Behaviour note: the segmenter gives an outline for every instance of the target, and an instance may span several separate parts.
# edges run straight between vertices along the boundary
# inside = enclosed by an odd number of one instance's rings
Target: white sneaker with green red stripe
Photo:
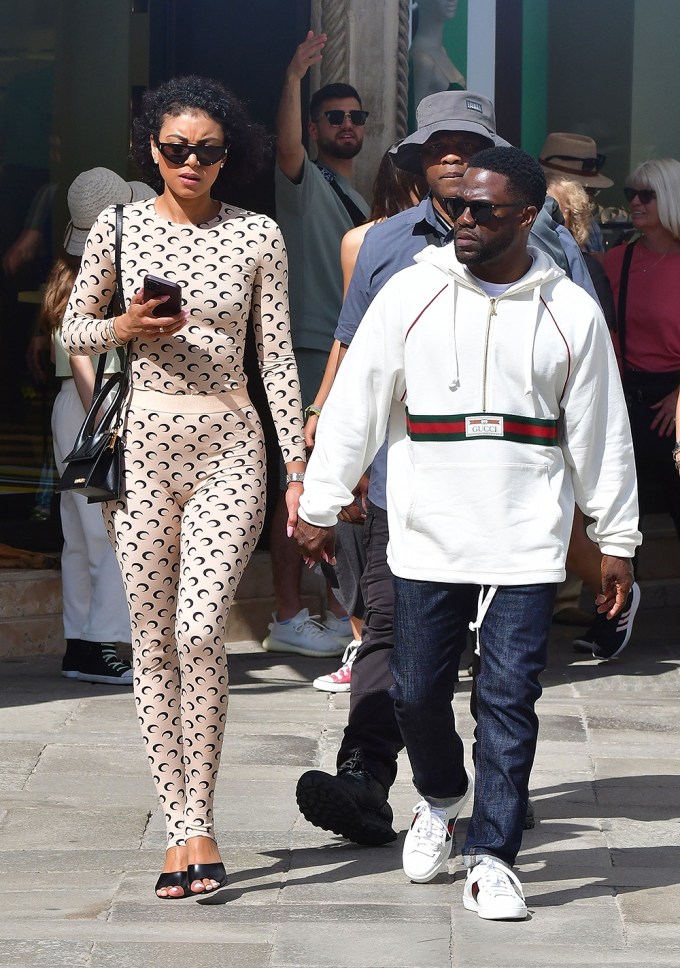
[[[468,871],[463,897],[463,902],[465,909],[476,912],[480,918],[491,920],[521,920],[527,917],[527,908],[521,884],[514,872],[498,858],[486,855]]]
[[[405,839],[402,858],[404,872],[411,881],[418,883],[426,883],[433,879],[446,863],[451,853],[455,823],[461,810],[472,794],[473,788],[473,777],[466,769],[468,784],[466,791],[446,808],[437,808],[424,799],[414,806],[414,818]]]

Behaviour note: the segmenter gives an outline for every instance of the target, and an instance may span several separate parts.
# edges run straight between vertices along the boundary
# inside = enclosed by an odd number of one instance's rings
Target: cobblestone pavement
[[[232,646],[230,719],[217,798],[217,826],[231,882],[208,902],[158,902],[152,891],[163,853],[163,832],[128,690],[83,684],[60,678],[54,657],[0,662],[0,912],[0,965],[15,968],[151,968],[184,965],[200,968],[524,968],[608,965],[659,968],[680,964],[680,608],[640,611],[633,642],[617,662],[603,665],[576,655],[569,644],[574,630],[556,626],[540,705],[541,731],[532,785],[538,825],[526,834],[518,864],[531,914],[523,923],[486,923],[461,907],[463,875],[459,856],[429,885],[410,884],[402,873],[400,847],[416,798],[405,758],[391,799],[400,842],[381,849],[361,849],[307,825],[296,809],[294,788],[301,771],[316,764],[331,771],[349,700],[313,691],[309,681],[334,663],[262,653],[256,642]],[[463,673],[455,708],[470,749],[469,678]]]

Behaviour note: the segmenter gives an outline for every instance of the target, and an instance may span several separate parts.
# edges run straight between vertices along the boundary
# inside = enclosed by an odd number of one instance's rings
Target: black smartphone
[[[152,312],[153,317],[167,317],[175,315],[181,311],[182,293],[182,287],[177,283],[168,279],[148,274],[144,279],[143,296],[145,301],[154,298],[159,298],[163,296],[170,296],[165,302],[157,306]]]

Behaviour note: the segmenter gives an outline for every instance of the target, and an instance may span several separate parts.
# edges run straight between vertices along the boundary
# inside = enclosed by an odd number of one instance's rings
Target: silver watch
[[[304,482],[304,472],[294,472],[286,475],[286,485],[295,482]]]

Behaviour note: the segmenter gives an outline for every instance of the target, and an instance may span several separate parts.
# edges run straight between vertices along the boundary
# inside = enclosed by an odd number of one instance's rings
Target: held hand
[[[292,482],[286,487],[285,500],[288,513],[287,526],[287,537],[292,537],[297,526],[298,522],[298,510],[300,501],[303,491],[303,484],[300,482]]]
[[[602,588],[602,594],[597,596],[595,601],[598,613],[605,613],[608,619],[615,617],[624,606],[630,592],[634,579],[632,564],[632,560],[603,554],[601,564]]]
[[[152,315],[153,309],[167,301],[168,296],[150,299],[145,301],[143,297],[143,290],[139,290],[132,300],[126,313],[116,318],[115,324],[116,332],[120,339],[126,342],[133,338],[156,339],[174,334],[187,323],[188,313],[184,310],[174,316],[158,317]]]
[[[368,475],[364,474],[357,485],[353,490],[355,501],[350,505],[342,509],[339,515],[340,520],[348,523],[359,524],[363,524],[366,517],[367,506],[366,501],[369,483],[369,479]]]
[[[324,33],[317,35],[311,30],[309,30],[305,39],[297,48],[287,70],[288,75],[300,81],[304,78],[308,70],[312,65],[320,62],[322,58],[322,51],[325,46],[328,36]]]
[[[659,437],[667,437],[671,436],[675,433],[676,415],[676,410],[678,399],[679,389],[675,389],[656,404],[651,405],[650,409],[658,411],[657,412],[650,426],[652,430],[656,429]]]
[[[324,560],[335,566],[335,528],[318,528],[298,517],[297,526],[293,534],[293,538],[305,558],[307,564],[312,567],[314,562]]]

